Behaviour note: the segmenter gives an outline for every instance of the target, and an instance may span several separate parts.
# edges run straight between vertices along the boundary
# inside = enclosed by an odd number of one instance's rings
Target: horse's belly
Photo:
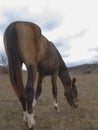
[[[45,75],[52,75],[54,71],[56,68],[49,65],[43,65],[39,64],[38,67],[38,72]]]

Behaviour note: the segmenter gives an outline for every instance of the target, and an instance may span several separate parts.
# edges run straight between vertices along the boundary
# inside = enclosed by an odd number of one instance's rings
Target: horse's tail
[[[9,25],[5,32],[4,37],[4,42],[7,55],[8,59],[9,68],[9,72],[12,85],[15,90],[15,91],[18,96],[22,93],[24,89],[23,87],[22,74],[21,66],[20,57],[18,52],[17,45],[18,40],[16,28],[16,23],[11,23],[13,24]]]

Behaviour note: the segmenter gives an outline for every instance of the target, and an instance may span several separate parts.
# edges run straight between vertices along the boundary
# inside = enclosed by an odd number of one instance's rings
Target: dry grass
[[[94,72],[93,74],[93,72],[89,74],[80,74],[71,72],[71,77],[75,76],[77,79],[77,84],[79,96],[79,108],[77,109],[71,109],[69,105],[67,103],[65,97],[64,99],[63,91],[63,87],[59,79],[58,80],[58,100],[61,112],[59,114],[55,112],[54,108],[53,107],[53,99],[51,90],[51,86],[50,77],[46,77],[43,82],[43,91],[38,101],[36,106],[35,117],[36,123],[35,130],[98,130],[98,73]],[[17,98],[10,84],[8,75],[7,74],[3,74],[1,75],[0,76],[0,130],[28,130],[28,127],[23,123],[22,118],[22,109],[20,103]],[[24,79],[24,85],[26,80],[26,75],[25,74],[23,75]]]

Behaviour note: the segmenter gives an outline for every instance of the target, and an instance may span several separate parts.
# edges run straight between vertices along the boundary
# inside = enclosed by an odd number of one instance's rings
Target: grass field
[[[77,82],[76,84],[78,89],[79,101],[79,105],[78,109],[73,109],[68,105],[63,93],[63,87],[59,79],[58,80],[58,101],[61,113],[56,113],[53,107],[53,99],[52,95],[50,77],[46,77],[43,82],[43,90],[41,95],[37,103],[35,113],[35,117],[36,123],[35,130],[98,130],[98,72],[83,73],[74,73],[72,70],[70,73],[71,77],[75,77],[77,78]],[[10,84],[9,77],[7,74],[0,74],[0,130],[28,130],[28,128],[24,123],[22,119],[23,115],[22,114],[22,110],[21,105],[12,88]],[[26,80],[26,75],[24,72],[23,76],[24,80],[24,85]]]

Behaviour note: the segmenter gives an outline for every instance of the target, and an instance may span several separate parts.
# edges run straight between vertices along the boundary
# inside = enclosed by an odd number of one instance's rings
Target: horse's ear
[[[75,84],[76,80],[75,76],[72,80],[72,84]]]

